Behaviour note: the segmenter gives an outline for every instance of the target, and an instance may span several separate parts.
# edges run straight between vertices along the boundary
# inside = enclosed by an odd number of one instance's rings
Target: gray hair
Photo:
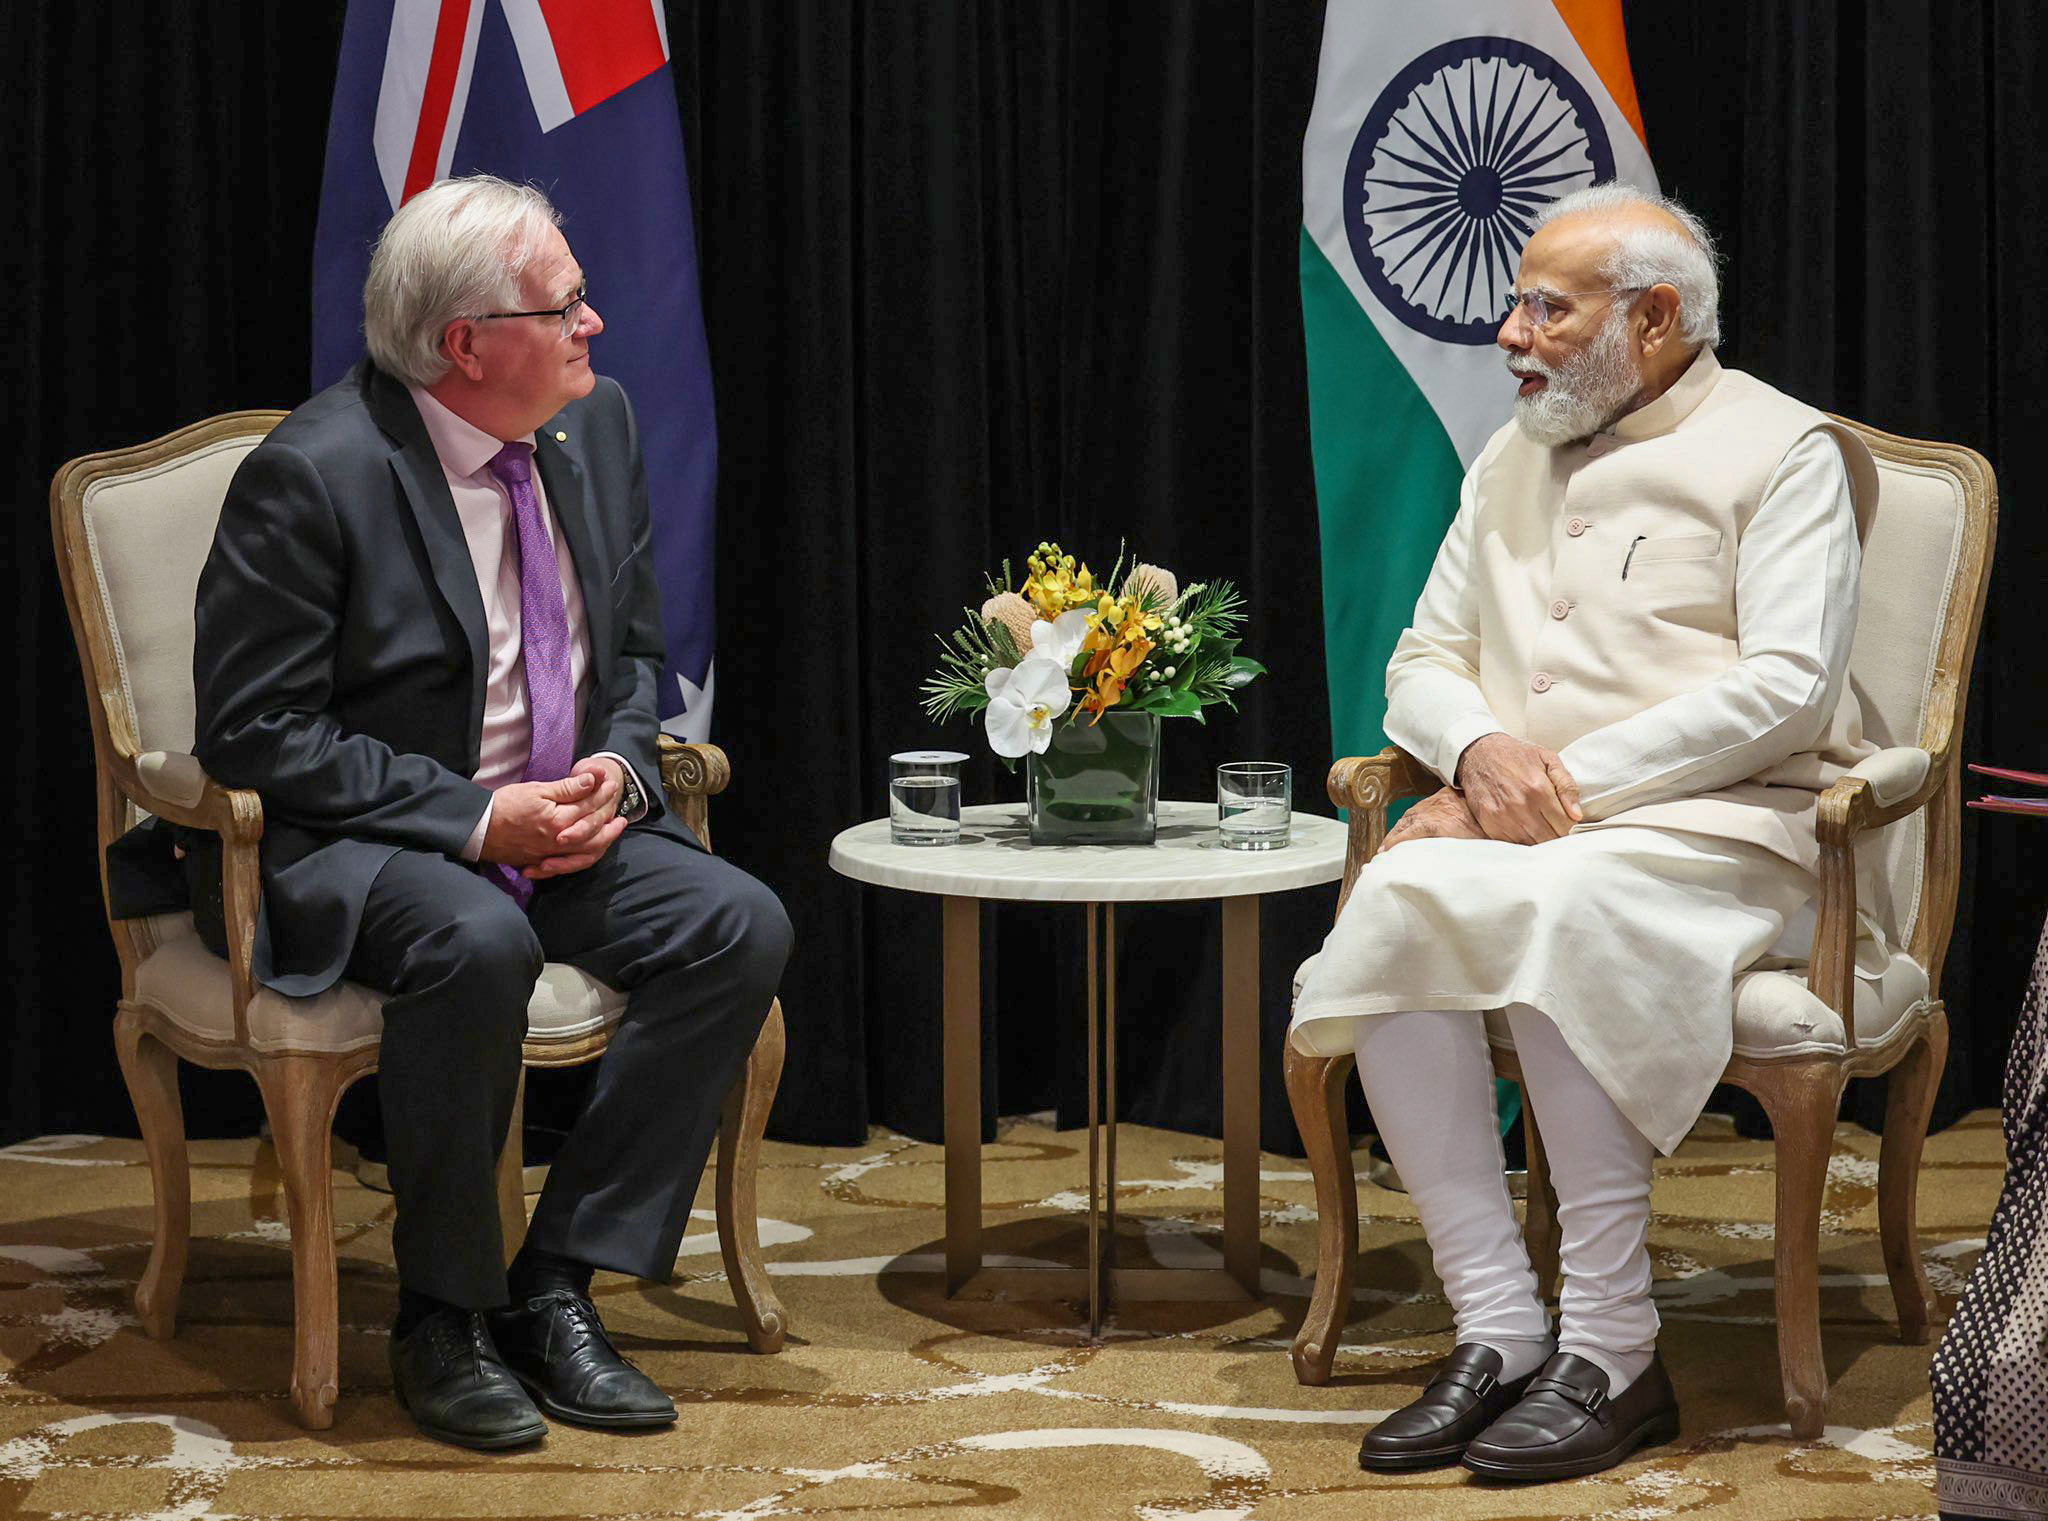
[[[1679,292],[1681,331],[1686,342],[1711,349],[1720,343],[1718,256],[1711,234],[1695,214],[1671,198],[1619,180],[1592,185],[1553,201],[1536,216],[1532,232],[1566,216],[1600,213],[1637,205],[1668,213],[1684,229],[1684,237],[1664,228],[1632,226],[1617,233],[1617,247],[1602,264],[1602,274],[1616,286],[1626,288],[1669,284]]]
[[[410,198],[387,222],[373,251],[364,290],[365,342],[374,364],[408,385],[426,387],[440,381],[452,364],[440,347],[448,323],[519,305],[519,281],[548,228],[559,224],[560,215],[540,190],[485,174],[438,181]]]

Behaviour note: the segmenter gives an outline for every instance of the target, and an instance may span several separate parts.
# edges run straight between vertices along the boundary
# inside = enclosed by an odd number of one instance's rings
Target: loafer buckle
[[[1431,1381],[1429,1386],[1448,1385],[1465,1388],[1477,1398],[1484,1400],[1498,1387],[1498,1380],[1494,1375],[1483,1370],[1461,1369],[1445,1369],[1438,1372]]]
[[[1607,1408],[1610,1402],[1607,1392],[1592,1384],[1580,1385],[1554,1377],[1543,1377],[1532,1384],[1529,1392],[1550,1391],[1581,1408],[1603,1425],[1608,1423]]]

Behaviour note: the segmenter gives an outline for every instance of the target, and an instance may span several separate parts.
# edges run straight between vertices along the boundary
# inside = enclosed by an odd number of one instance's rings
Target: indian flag
[[[1320,516],[1327,655],[1336,755],[1373,753],[1383,746],[1384,671],[1457,506],[1461,477],[1491,434],[1511,416],[1514,392],[1495,342],[1533,216],[1549,201],[1590,184],[1619,177],[1656,190],[1628,61],[1619,0],[1328,0],[1315,101],[1303,148],[1303,220],[1300,259],[1314,465]]]

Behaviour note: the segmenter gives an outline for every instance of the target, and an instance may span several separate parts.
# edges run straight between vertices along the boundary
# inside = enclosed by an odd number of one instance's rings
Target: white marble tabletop
[[[1031,846],[1023,802],[964,807],[960,842],[945,846],[905,846],[892,843],[887,818],[866,821],[841,832],[832,842],[829,860],[835,872],[863,882],[911,891],[994,900],[1066,901],[1102,903],[1216,899],[1269,893],[1335,881],[1343,874],[1347,827],[1337,819],[1297,812],[1291,815],[1289,845],[1259,853],[1223,848],[1217,842],[1217,809],[1215,803],[1160,801],[1156,842],[1149,846]]]

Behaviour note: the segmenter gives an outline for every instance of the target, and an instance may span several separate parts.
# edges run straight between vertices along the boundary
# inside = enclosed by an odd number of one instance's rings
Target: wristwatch
[[[646,809],[647,801],[633,769],[622,761],[620,767],[622,774],[622,790],[615,812],[630,821],[640,816]]]

